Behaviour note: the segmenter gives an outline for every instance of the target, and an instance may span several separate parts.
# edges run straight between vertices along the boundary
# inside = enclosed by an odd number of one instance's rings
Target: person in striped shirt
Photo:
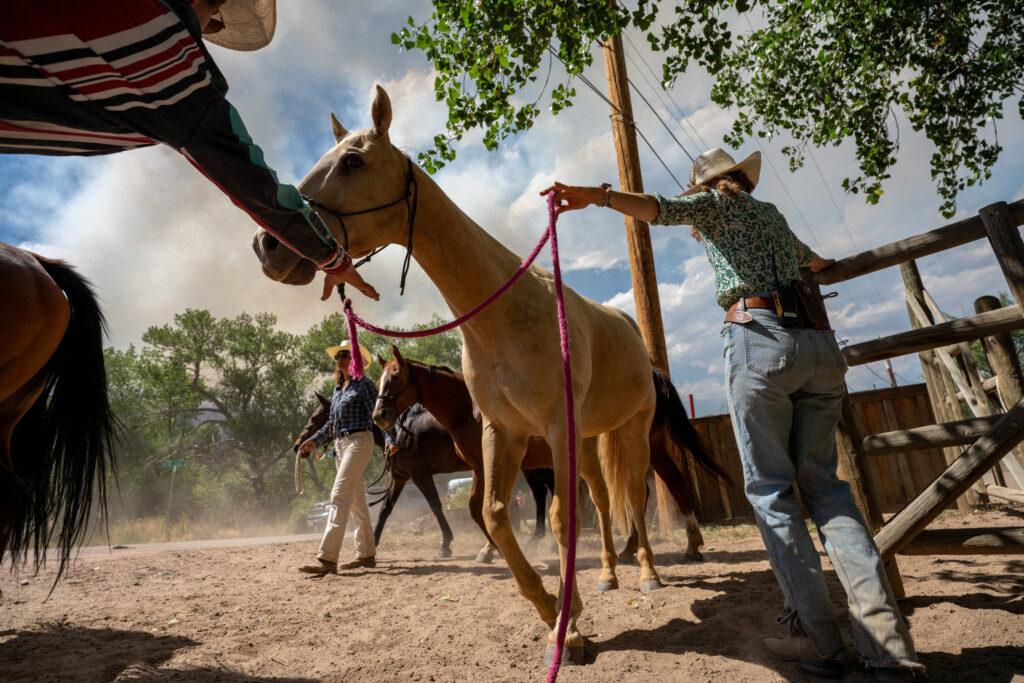
[[[379,298],[375,289],[361,278],[321,217],[303,199],[295,187],[280,183],[247,131],[236,109],[226,100],[227,83],[208,52],[203,39],[232,49],[255,50],[271,42],[275,26],[275,0],[106,0],[97,3],[78,0],[33,0],[0,3],[0,153],[59,155],[100,155],[162,143],[173,147],[255,221],[283,244],[325,272],[324,300],[337,284],[348,283],[370,298]]]

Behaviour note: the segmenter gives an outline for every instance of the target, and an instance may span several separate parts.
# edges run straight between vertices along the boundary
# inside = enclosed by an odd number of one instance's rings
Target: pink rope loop
[[[353,357],[350,371],[353,377],[363,377],[362,358],[357,335],[357,326],[383,336],[399,338],[414,338],[430,336],[457,328],[484,310],[509,290],[530,267],[550,237],[554,273],[556,308],[559,328],[566,410],[568,489],[567,493],[568,523],[568,544],[566,558],[566,572],[562,579],[562,596],[556,630],[556,643],[546,681],[552,683],[556,682],[562,659],[568,624],[571,613],[576,554],[576,429],[568,328],[558,250],[556,229],[555,192],[550,192],[547,197],[549,220],[548,227],[530,254],[507,281],[473,309],[451,321],[433,328],[412,331],[392,330],[374,325],[362,319],[354,312],[351,300],[346,298],[344,305]]]
[[[567,437],[567,471],[568,475],[567,496],[567,547],[565,573],[562,583],[562,596],[557,625],[555,648],[547,677],[547,683],[554,683],[557,679],[563,655],[567,629],[571,613],[576,554],[576,432],[569,339],[556,231],[557,215],[555,208],[555,192],[550,192],[547,197],[549,220],[548,232],[550,236],[555,288],[556,308],[559,328],[565,398]]]
[[[363,359],[358,339],[358,334],[353,315],[351,299],[345,298],[343,305],[347,318],[347,324],[351,350],[351,357],[349,369],[350,376],[355,379],[361,379],[364,375]]]

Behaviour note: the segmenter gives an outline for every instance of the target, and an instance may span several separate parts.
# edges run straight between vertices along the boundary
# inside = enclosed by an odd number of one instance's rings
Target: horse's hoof
[[[435,557],[436,560],[446,559],[451,557],[453,552],[448,548],[441,548]]]
[[[600,580],[597,585],[597,591],[600,593],[604,593],[613,590],[618,589],[618,584],[617,580]]]
[[[641,591],[646,594],[662,588],[664,587],[660,580],[656,579],[652,579],[643,582],[641,586]]]
[[[485,564],[492,564],[493,560],[492,554],[485,551],[480,551],[474,560],[478,563]]]
[[[623,565],[627,565],[636,566],[638,563],[635,554],[629,554],[623,553],[618,556],[617,560],[617,564]]]
[[[584,663],[584,646],[569,647],[567,644],[563,650],[561,666],[570,666],[579,665]],[[554,655],[554,645],[550,644],[546,648],[544,661],[546,666],[550,666]]]
[[[684,563],[700,563],[704,561],[703,555],[698,551],[687,551],[684,555],[683,559]]]

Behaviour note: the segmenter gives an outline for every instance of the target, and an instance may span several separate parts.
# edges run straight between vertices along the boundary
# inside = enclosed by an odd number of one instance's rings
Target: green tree
[[[175,316],[174,324],[151,328],[144,334],[143,371],[153,397],[151,404],[156,413],[163,411],[173,417],[184,417],[186,424],[175,432],[164,452],[177,457],[185,456],[206,470],[196,483],[209,501],[219,496],[224,506],[246,501],[252,509],[284,510],[292,494],[287,464],[291,456],[291,436],[304,423],[312,404],[307,392],[314,374],[302,366],[299,337],[275,329],[276,317],[269,314],[242,314],[234,318],[217,320],[206,311],[189,310]]]
[[[691,0],[659,15],[657,2],[639,0],[633,11],[608,0],[434,0],[432,16],[422,22],[412,18],[390,40],[404,48],[422,50],[436,70],[435,96],[449,108],[446,130],[434,138],[434,147],[420,155],[420,161],[431,173],[456,157],[452,144],[474,128],[484,129],[483,144],[493,150],[505,137],[530,128],[541,113],[539,105],[546,96],[553,115],[571,105],[576,93],[571,83],[592,63],[594,44],[631,26],[643,32],[653,48],[664,53],[663,80],[669,86],[694,63],[716,77],[711,96],[716,105],[739,112],[725,141],[737,147],[753,134],[762,137],[788,131],[796,143],[783,149],[793,169],[802,165],[807,145],[826,146],[854,142],[860,175],[842,181],[847,192],[863,192],[868,203],[877,203],[901,145],[897,111],[935,145],[930,167],[946,216],[954,212],[957,195],[966,187],[986,180],[1002,149],[995,131],[1006,101],[1016,97],[1018,114],[1024,118],[1024,14],[1015,0],[964,0],[960,2],[908,2],[901,0]],[[552,58],[562,61],[565,75],[552,77]]]

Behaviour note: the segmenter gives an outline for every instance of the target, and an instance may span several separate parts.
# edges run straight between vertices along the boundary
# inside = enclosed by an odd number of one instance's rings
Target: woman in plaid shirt
[[[332,397],[330,415],[325,425],[300,446],[299,455],[306,456],[333,438],[335,443],[337,473],[331,494],[331,509],[315,564],[298,567],[300,572],[318,575],[335,573],[349,514],[353,516],[356,551],[356,558],[340,567],[346,569],[375,566],[375,542],[366,495],[363,473],[371,458],[374,450],[371,415],[378,395],[377,389],[372,380],[365,377],[356,379],[350,376],[351,343],[347,340],[339,345],[325,350],[336,363],[334,375],[336,386]],[[372,364],[372,356],[362,347],[364,368]]]

